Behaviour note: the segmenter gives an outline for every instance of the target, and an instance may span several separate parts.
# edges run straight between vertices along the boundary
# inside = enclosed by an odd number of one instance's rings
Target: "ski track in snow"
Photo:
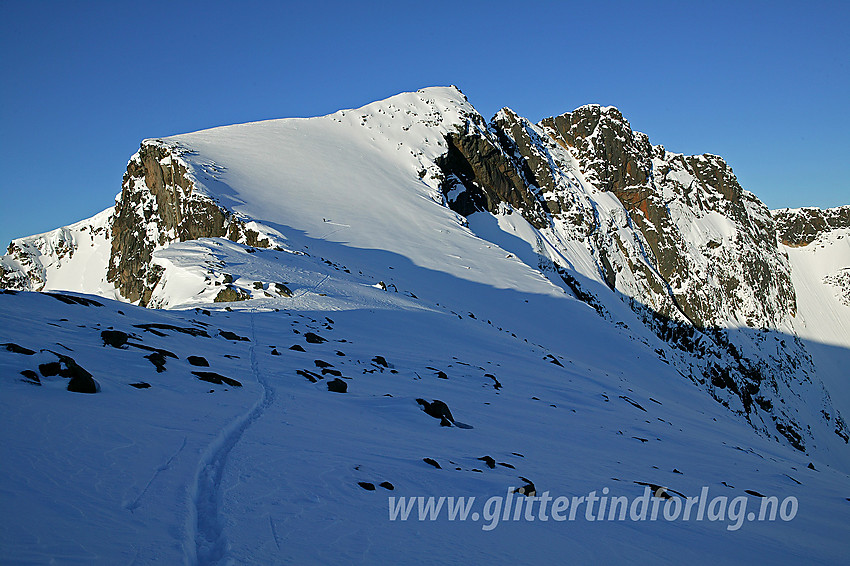
[[[151,478],[147,483],[136,499],[125,505],[126,509],[132,512],[141,506],[141,501],[148,491],[153,483],[161,473],[170,469],[172,461],[180,454],[187,444],[187,437],[184,436],[182,444],[172,456],[158,468],[156,470]]]
[[[184,543],[185,563],[192,566],[225,563],[228,545],[224,531],[223,519],[220,515],[221,505],[221,481],[230,453],[249,426],[258,419],[272,403],[274,398],[274,391],[260,371],[256,355],[256,334],[254,326],[254,311],[250,315],[252,335],[250,349],[251,371],[263,390],[261,396],[250,410],[232,421],[220,431],[201,457],[194,481],[190,488],[191,502]]]
[[[303,289],[300,293],[294,296],[293,298],[299,298],[309,293],[315,293],[321,285],[325,283],[326,281],[330,279],[330,275],[326,275],[313,287],[308,289],[308,288]]]

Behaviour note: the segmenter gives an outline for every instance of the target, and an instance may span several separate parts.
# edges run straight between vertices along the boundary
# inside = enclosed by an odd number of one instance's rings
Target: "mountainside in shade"
[[[735,498],[742,491],[800,497],[800,516],[791,523],[748,523],[731,539],[727,559],[742,563],[754,558],[835,560],[847,531],[850,455],[845,415],[850,411],[850,388],[844,374],[850,359],[850,207],[770,211],[740,185],[722,157],[673,154],[632,129],[617,109],[592,105],[533,124],[505,107],[488,123],[454,87],[426,89],[319,118],[270,120],[145,141],[130,160],[115,207],[69,227],[13,241],[0,263],[0,311],[5,317],[1,352],[6,501],[28,520],[4,523],[3,548],[22,561],[60,553],[75,562],[257,562],[323,560],[400,562],[517,559],[531,546],[535,560],[600,552],[592,541],[605,534],[608,557],[658,558],[658,544],[672,545],[671,562],[712,550],[726,525],[693,522],[670,539],[671,524],[505,523],[511,537],[487,536],[478,523],[389,522],[386,498],[357,484],[389,481],[395,495],[500,495],[523,479],[558,494],[581,495],[604,486],[635,497],[647,482],[695,496],[704,485]],[[449,404],[454,418],[443,427],[420,409],[436,398]],[[63,391],[73,380],[100,391],[89,398]],[[54,513],[46,502],[72,491],[66,512]],[[89,527],[118,529],[112,541],[99,541]],[[44,541],[44,525],[63,535]],[[75,508],[91,521],[73,522]],[[489,470],[484,455],[502,464]],[[12,324],[25,311],[27,324]]]

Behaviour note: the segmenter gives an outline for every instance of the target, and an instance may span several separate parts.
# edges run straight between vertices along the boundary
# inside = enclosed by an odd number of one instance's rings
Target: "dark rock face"
[[[621,191],[629,187],[644,185],[651,175],[652,167],[651,159],[652,149],[648,138],[645,134],[633,132],[619,111],[614,108],[604,108],[597,105],[588,105],[580,108],[573,112],[544,120],[539,124],[547,130],[554,139],[565,147],[573,149],[582,158],[587,180],[599,188],[608,191]]]
[[[784,244],[791,247],[805,246],[811,243],[822,234],[840,228],[850,228],[850,205],[827,209],[822,209],[810,207],[797,209],[783,209],[772,211],[772,215],[776,225],[776,230],[779,240]]]
[[[731,169],[720,157],[712,155],[686,156],[666,152],[662,146],[652,146],[645,134],[634,132],[618,110],[590,104],[565,115],[543,120],[540,125],[555,141],[575,156],[586,179],[617,197],[648,246],[653,267],[661,277],[651,277],[657,288],[670,298],[658,313],[671,318],[680,313],[696,327],[723,326],[729,316],[747,320],[753,326],[778,325],[787,314],[796,312],[796,302],[788,265],[775,243],[773,222],[766,207],[752,195],[741,188]],[[736,230],[735,237],[722,241],[710,241],[700,249],[688,232],[691,225],[721,217]],[[633,258],[628,258],[629,268],[647,273]],[[645,304],[653,304],[646,296],[635,296]],[[641,294],[658,293],[650,288]],[[747,301],[752,297],[759,297],[759,301]]]
[[[499,146],[497,141],[482,135],[468,123],[466,130],[450,134],[446,138],[448,152],[436,160],[445,180],[443,190],[449,198],[449,207],[465,216],[478,211],[498,212],[500,203],[507,203],[519,211],[536,227],[544,227],[545,221],[540,204],[527,189],[530,183],[524,175],[532,175],[523,162],[516,162]]]
[[[223,237],[255,247],[265,248],[271,245],[270,239],[247,227],[245,220],[234,215],[198,189],[195,179],[195,172],[188,170],[181,157],[187,150],[174,143],[168,143],[156,140],[146,140],[130,161],[123,180],[121,195],[116,205],[112,227],[112,249],[106,280],[114,284],[122,296],[143,306],[148,304],[153,290],[162,275],[162,268],[151,262],[153,250],[170,242],[192,240],[205,237]]]
[[[347,383],[341,379],[337,378],[332,379],[334,380],[328,382],[327,385],[328,391],[339,393],[347,393]]]

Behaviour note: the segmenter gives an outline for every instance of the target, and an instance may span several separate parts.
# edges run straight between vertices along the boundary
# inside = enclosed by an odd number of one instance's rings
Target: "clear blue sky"
[[[425,86],[457,84],[487,118],[506,105],[534,121],[592,103],[618,106],[634,127],[673,152],[721,154],[731,164],[744,187],[758,195],[769,207],[850,204],[850,68],[850,2],[501,2],[426,1],[362,2],[67,2],[0,0],[0,247],[17,237],[47,230],[85,218],[111,205],[127,163],[141,140],[234,123],[281,117],[322,115]]]

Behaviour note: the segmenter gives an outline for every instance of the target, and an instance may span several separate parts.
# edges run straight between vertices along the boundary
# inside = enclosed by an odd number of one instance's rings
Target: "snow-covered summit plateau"
[[[456,87],[434,87],[322,117],[263,121],[144,141],[130,160],[114,207],[76,224],[13,241],[0,261],[0,388],[2,555],[14,562],[113,563],[388,563],[575,560],[713,562],[720,551],[727,561],[839,561],[850,527],[850,451],[845,417],[850,410],[850,207],[769,211],[757,197],[743,189],[722,157],[674,154],[634,130],[616,108],[591,105],[534,124],[505,107],[487,122]],[[489,533],[476,521],[389,521],[388,496],[473,496],[481,501],[525,484],[556,495],[584,495],[595,489],[636,498],[648,484],[696,496],[704,485],[726,497],[795,496],[800,508],[792,522],[750,522],[732,533],[720,522],[508,521]],[[435,420],[435,399],[448,405],[452,417]]]

